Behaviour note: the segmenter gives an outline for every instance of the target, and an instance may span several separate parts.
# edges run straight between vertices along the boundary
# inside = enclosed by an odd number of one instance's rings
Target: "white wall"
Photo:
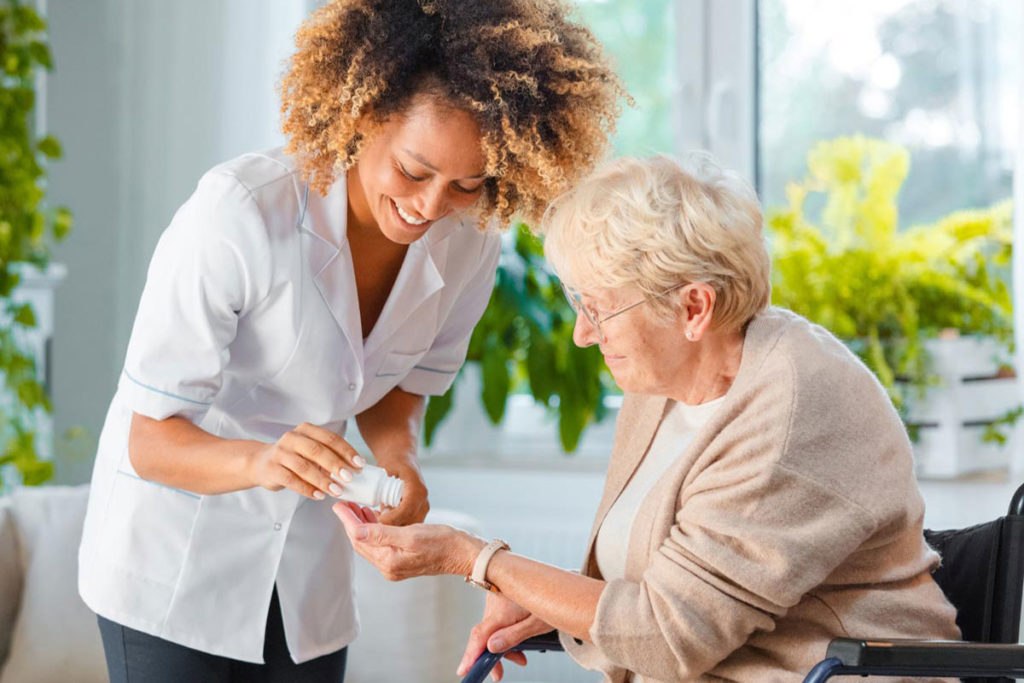
[[[46,80],[46,126],[64,143],[65,159],[51,166],[50,198],[71,208],[77,224],[68,240],[56,250],[55,259],[67,264],[70,274],[57,293],[53,364],[55,417],[58,434],[72,425],[82,425],[96,438],[117,380],[148,261],[159,234],[207,168],[243,152],[280,144],[275,82],[291,49],[293,32],[314,1],[254,0],[47,0],[46,8],[56,69]],[[93,447],[80,443],[73,446],[76,458],[58,464],[58,480],[69,483],[88,478]]]

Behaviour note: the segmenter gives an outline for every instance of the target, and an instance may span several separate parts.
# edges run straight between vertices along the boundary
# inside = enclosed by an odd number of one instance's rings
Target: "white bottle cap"
[[[380,503],[385,506],[395,508],[400,504],[404,489],[404,481],[398,477],[388,476],[385,480],[382,487]]]

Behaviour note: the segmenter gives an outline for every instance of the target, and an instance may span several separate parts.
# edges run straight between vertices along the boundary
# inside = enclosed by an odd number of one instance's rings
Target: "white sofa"
[[[104,683],[107,679],[96,618],[77,595],[77,554],[87,495],[87,486],[22,488],[0,499],[0,683]],[[482,610],[482,594],[455,577],[426,577],[390,584],[362,559],[357,557],[356,586],[362,627],[360,636],[350,649],[346,683],[386,683],[390,681],[452,681],[468,632]],[[428,521],[448,523],[480,534],[479,525],[470,517],[452,512],[432,511]]]

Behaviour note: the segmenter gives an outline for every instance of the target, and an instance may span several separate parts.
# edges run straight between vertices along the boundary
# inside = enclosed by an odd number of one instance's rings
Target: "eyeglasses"
[[[652,300],[663,297],[671,292],[684,286],[689,283],[680,283],[662,292],[621,308],[602,317],[595,311],[584,304],[580,293],[571,289],[562,282],[562,289],[571,307],[577,315],[581,312],[588,321],[595,329],[600,342],[605,342],[606,338],[602,330],[601,325],[611,319]]]

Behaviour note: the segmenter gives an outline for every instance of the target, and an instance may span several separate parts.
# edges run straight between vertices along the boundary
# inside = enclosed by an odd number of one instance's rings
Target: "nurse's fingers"
[[[343,467],[359,471],[365,464],[365,460],[344,438],[331,430],[308,423],[304,423],[296,427],[294,431],[315,441],[328,449],[328,453],[321,454],[321,458],[316,461],[329,472],[337,475]]]
[[[323,500],[327,495],[317,487],[309,483],[295,472],[284,466],[280,466],[277,481],[280,485],[301,495],[316,500]]]
[[[315,499],[322,500],[326,495],[337,496],[341,494],[342,488],[336,483],[332,481],[328,473],[317,464],[300,453],[282,449],[280,456],[280,464],[285,471],[284,477],[289,473],[299,480],[289,479],[290,483],[284,483],[286,487],[299,493]]]
[[[287,467],[318,489],[336,497],[341,494],[342,488],[330,478],[333,474],[341,483],[351,479],[351,474],[338,463],[342,462],[330,448],[313,438],[292,430],[281,439],[283,457],[291,456],[304,462],[295,462],[289,458],[287,462],[281,460]],[[347,475],[340,475],[343,470]]]
[[[327,474],[316,465],[293,451],[280,441],[266,446],[253,453],[250,468],[254,484],[272,491],[277,491],[286,488],[307,497],[317,500],[323,500],[328,495],[334,495],[335,491],[330,488],[333,483]],[[339,494],[342,489],[334,484]]]

